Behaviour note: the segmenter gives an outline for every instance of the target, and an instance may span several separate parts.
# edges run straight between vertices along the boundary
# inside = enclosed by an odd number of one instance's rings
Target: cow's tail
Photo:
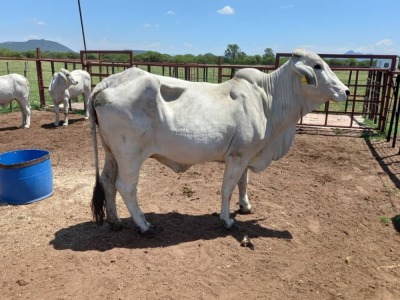
[[[97,136],[96,129],[97,117],[96,112],[94,106],[94,98],[96,94],[94,90],[89,98],[88,105],[89,113],[89,117],[92,139],[94,153],[96,173],[95,181],[95,185],[93,191],[92,199],[91,203],[91,207],[93,218],[98,225],[102,225],[104,223],[105,215],[105,195],[104,191],[103,186],[100,180],[99,166],[98,151]]]

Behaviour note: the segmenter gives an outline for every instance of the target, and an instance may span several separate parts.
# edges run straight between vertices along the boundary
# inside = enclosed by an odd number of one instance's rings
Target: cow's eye
[[[314,64],[314,69],[318,69],[316,70],[322,69],[322,66],[320,64],[316,64],[315,66]]]

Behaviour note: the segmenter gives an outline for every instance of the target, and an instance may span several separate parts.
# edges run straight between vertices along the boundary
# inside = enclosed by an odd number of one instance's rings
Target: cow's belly
[[[0,104],[8,104],[12,99],[13,101],[14,97],[13,93],[6,90],[4,91],[0,91]]]
[[[160,132],[155,140],[155,153],[174,161],[183,164],[195,164],[210,161],[223,161],[224,157],[232,139],[232,133],[222,132],[170,132]]]

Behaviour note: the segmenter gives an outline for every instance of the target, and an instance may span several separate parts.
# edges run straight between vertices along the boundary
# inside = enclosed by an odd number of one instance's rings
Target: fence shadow
[[[373,156],[379,164],[383,171],[387,174],[390,179],[399,190],[400,188],[400,156],[396,150],[398,148],[393,148],[390,144],[386,142],[382,142],[372,141],[368,139],[365,139],[367,145]]]
[[[54,238],[50,243],[56,250],[90,251],[88,250],[106,251],[115,248],[123,248],[134,249],[166,247],[192,241],[201,240],[212,240],[223,237],[232,236],[240,243],[246,234],[249,238],[265,237],[268,238],[276,238],[289,240],[293,238],[290,232],[286,230],[281,231],[261,227],[257,222],[258,220],[239,222],[241,229],[228,230],[223,227],[218,216],[211,214],[194,216],[171,211],[170,213],[160,214],[150,213],[146,214],[146,219],[157,226],[155,237],[150,239],[142,238],[138,232],[135,225],[130,218],[122,219],[123,225],[123,229],[119,231],[111,231],[109,225],[98,226],[93,222],[86,222],[74,225],[57,231]]]
[[[25,129],[20,127],[15,126],[12,126],[8,127],[0,128],[0,132],[5,131],[12,131],[20,129],[23,130]]]

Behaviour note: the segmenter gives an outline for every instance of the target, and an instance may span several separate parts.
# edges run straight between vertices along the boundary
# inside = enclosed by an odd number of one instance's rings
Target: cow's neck
[[[305,99],[301,99],[295,91],[297,83],[293,81],[293,72],[288,62],[275,71],[269,74],[262,74],[262,85],[265,91],[265,98],[263,103],[265,116],[267,121],[266,128],[265,137],[262,149],[251,162],[249,167],[255,171],[260,171],[266,168],[273,160],[277,160],[284,156],[289,150],[292,144],[295,134],[296,126],[300,118],[313,109]]]
[[[293,77],[294,75],[289,62],[287,62],[274,72],[264,75],[263,82],[263,87],[267,96],[266,110],[265,112],[268,122],[271,121],[271,125],[280,127],[282,126],[286,127],[287,123],[293,124],[293,122],[297,123],[300,118],[315,108],[310,106],[311,102],[301,98],[295,88],[300,88],[299,83],[295,82]]]

